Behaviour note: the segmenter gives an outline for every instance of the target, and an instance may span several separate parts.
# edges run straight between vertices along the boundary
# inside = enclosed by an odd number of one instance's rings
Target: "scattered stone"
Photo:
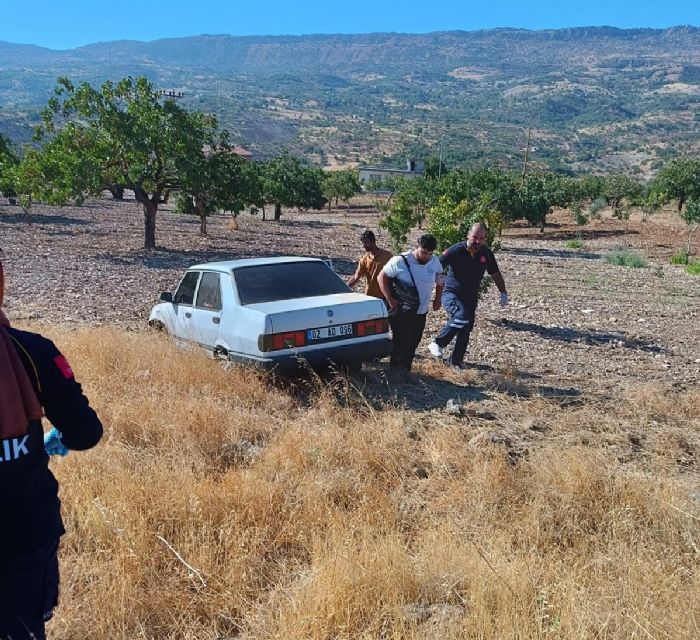
[[[420,437],[416,428],[414,425],[407,425],[404,430],[407,437],[414,440],[420,440]]]
[[[493,421],[497,420],[497,416],[493,413],[488,411],[479,411],[472,408],[463,408],[464,414],[469,417],[489,421]]]
[[[423,467],[414,467],[414,474],[420,479],[427,479],[429,476],[428,471]]]
[[[430,626],[442,626],[457,622],[464,614],[464,606],[448,604],[435,604],[414,603],[403,606],[403,617],[407,622],[420,623],[430,622]]]
[[[453,399],[451,397],[447,402],[445,409],[445,412],[450,415],[458,416],[462,414],[462,406]]]
[[[221,447],[218,459],[221,466],[225,468],[247,466],[253,463],[263,449],[246,439],[243,439],[237,442],[227,444]]]

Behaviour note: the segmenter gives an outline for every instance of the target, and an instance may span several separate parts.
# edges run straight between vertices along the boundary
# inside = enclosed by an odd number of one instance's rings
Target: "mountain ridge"
[[[696,152],[700,147],[700,26],[678,25],[674,27],[625,29],[607,26],[536,30],[514,28],[439,31],[422,34],[381,33],[268,36],[237,36],[213,34],[149,41],[123,40],[91,44],[63,51],[0,42],[0,130],[21,142],[30,138],[31,125],[53,90],[57,76],[98,84],[108,78],[145,75],[159,88],[175,88],[183,93],[182,105],[216,114],[237,139],[263,156],[275,153],[284,145],[313,162],[336,166],[368,161],[400,165],[403,158],[438,154],[438,147],[453,164],[492,161],[511,166],[522,162],[524,132],[533,129],[533,164],[575,172],[618,169],[649,175],[668,154]]]

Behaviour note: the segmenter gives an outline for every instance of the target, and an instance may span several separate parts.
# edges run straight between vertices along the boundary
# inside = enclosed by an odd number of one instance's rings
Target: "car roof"
[[[243,259],[206,263],[199,264],[191,266],[188,270],[207,270],[228,273],[233,270],[244,267],[259,266],[274,264],[297,262],[323,262],[322,259],[296,256],[279,256],[281,257]]]

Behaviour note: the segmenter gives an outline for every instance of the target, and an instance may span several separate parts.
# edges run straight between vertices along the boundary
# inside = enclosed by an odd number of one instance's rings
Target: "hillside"
[[[103,79],[144,74],[160,87],[182,89],[184,106],[217,113],[239,141],[265,156],[285,145],[313,161],[328,165],[367,161],[400,164],[406,155],[423,156],[442,152],[450,164],[495,161],[512,166],[521,164],[528,127],[533,129],[532,160],[546,167],[576,171],[625,171],[648,177],[668,155],[696,150],[700,145],[700,28],[678,27],[663,30],[595,27],[558,30],[530,31],[516,29],[420,34],[319,35],[278,37],[242,37],[211,35],[146,42],[122,41],[95,44],[68,51],[54,51],[38,47],[0,43],[0,131],[26,141],[39,109],[44,105],[59,74],[99,84]]]

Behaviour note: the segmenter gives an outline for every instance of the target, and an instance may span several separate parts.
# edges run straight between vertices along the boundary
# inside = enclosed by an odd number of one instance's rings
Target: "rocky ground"
[[[468,357],[478,375],[493,375],[514,394],[539,394],[569,397],[644,381],[672,389],[692,388],[700,379],[700,279],[669,263],[669,256],[684,243],[684,227],[670,210],[647,220],[633,219],[626,233],[624,223],[604,216],[577,232],[566,212],[556,213],[544,234],[519,225],[505,232],[498,259],[513,301],[505,311],[498,308],[495,288],[488,292],[481,303]],[[358,233],[365,227],[377,229],[378,211],[368,203],[334,212],[285,212],[280,222],[262,221],[256,216],[241,214],[236,231],[227,215],[210,218],[208,237],[198,235],[198,220],[163,209],[158,218],[158,250],[143,250],[143,216],[134,200],[115,202],[104,198],[79,207],[51,208],[36,205],[29,220],[19,208],[0,204],[0,242],[9,279],[4,307],[16,325],[90,325],[117,324],[132,330],[144,328],[149,311],[162,290],[172,290],[186,267],[201,262],[244,257],[290,254],[331,257],[338,272],[349,276],[359,253]],[[647,258],[648,266],[641,268],[614,266],[604,261],[608,252],[628,246]],[[426,339],[433,335],[445,318],[442,312],[429,315]],[[584,241],[582,249],[567,249],[564,244],[578,236]],[[420,350],[427,364],[425,341]],[[387,244],[382,231],[379,244]]]

